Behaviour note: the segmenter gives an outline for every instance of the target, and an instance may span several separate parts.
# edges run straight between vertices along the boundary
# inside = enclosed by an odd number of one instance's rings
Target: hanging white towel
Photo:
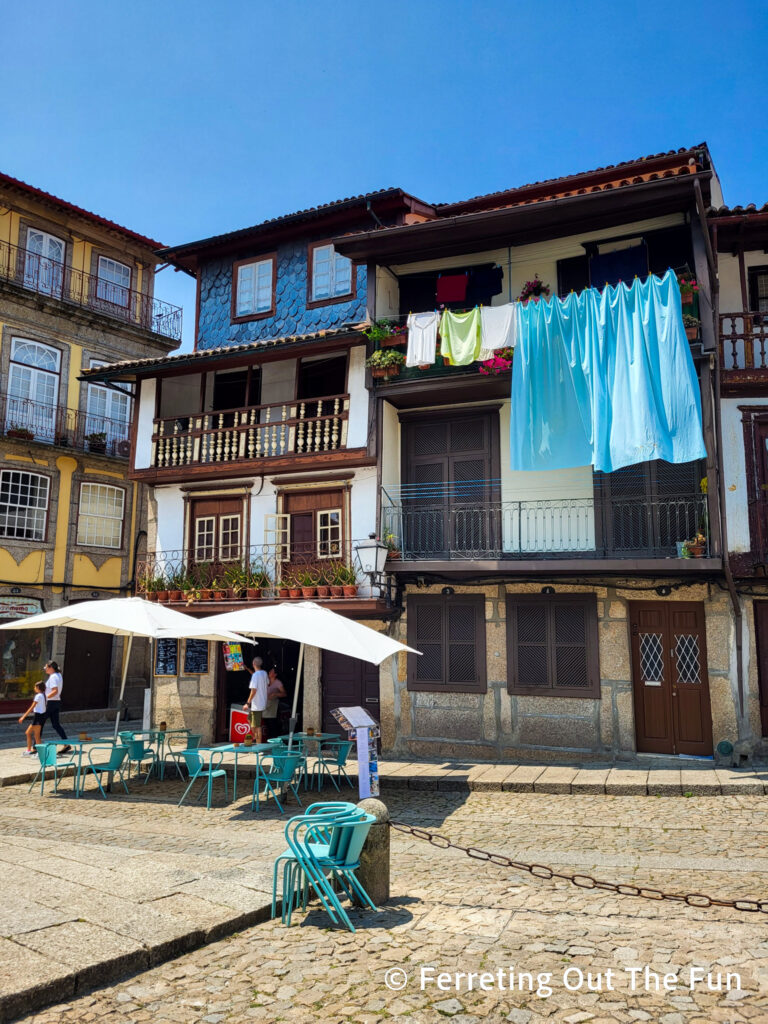
[[[492,359],[497,351],[502,348],[514,347],[516,338],[516,303],[510,303],[499,306],[481,307],[481,349],[477,359],[481,361]]]
[[[407,323],[408,329],[408,342],[406,360],[406,367],[412,367],[434,363],[436,354],[437,331],[440,320],[440,314],[436,312],[409,314]]]

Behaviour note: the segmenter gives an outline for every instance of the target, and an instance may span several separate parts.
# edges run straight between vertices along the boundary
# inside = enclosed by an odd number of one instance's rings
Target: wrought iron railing
[[[0,242],[0,278],[41,295],[77,305],[177,341],[182,338],[182,312],[180,308],[129,287],[108,281],[50,258],[4,242]]]
[[[35,402],[10,395],[1,395],[0,400],[0,433],[9,438],[22,441],[34,441],[61,447],[68,447],[96,454],[106,454],[126,459],[130,455],[129,425],[127,421],[113,419],[87,411]]]
[[[349,407],[349,394],[315,399],[271,404],[178,417],[155,419],[152,443],[152,465],[157,468],[165,468],[301,455],[307,456],[344,449],[347,442]]]
[[[703,495],[684,495],[654,500],[640,498],[612,499],[608,496],[513,501],[465,500],[455,496],[438,503],[431,496],[393,501],[384,490],[382,504],[382,529],[402,560],[477,560],[583,558],[670,558],[682,556],[685,541],[693,541],[688,550],[697,556],[707,554],[708,542],[702,548],[695,543],[698,534],[708,537],[706,499]]]
[[[356,541],[329,539],[303,544],[292,543],[286,539],[285,543],[248,546],[231,544],[215,547],[204,544],[194,548],[159,551],[145,555],[136,562],[136,594],[147,596],[157,593],[178,595],[174,600],[211,600],[224,595],[230,600],[247,599],[247,590],[259,589],[264,597],[278,597],[282,589],[336,588],[354,585],[359,574],[354,570]]]
[[[721,366],[724,372],[729,373],[737,371],[749,372],[759,370],[768,370],[768,312],[760,312],[721,313],[719,341]]]

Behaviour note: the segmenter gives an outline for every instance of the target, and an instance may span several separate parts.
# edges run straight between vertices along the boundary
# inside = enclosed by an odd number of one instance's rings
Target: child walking
[[[33,716],[32,723],[27,727],[26,732],[27,749],[23,752],[22,756],[34,756],[36,752],[35,746],[40,743],[42,726],[45,720],[46,704],[45,692],[46,686],[42,681],[35,684],[35,696],[33,702],[24,714],[18,720],[21,725],[31,712]]]

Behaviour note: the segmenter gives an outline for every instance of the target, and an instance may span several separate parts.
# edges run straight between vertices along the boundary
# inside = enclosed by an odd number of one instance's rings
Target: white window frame
[[[86,424],[84,434],[86,436],[96,433],[105,433],[107,446],[110,450],[128,439],[132,414],[132,396],[127,390],[106,387],[102,385],[89,383],[87,387],[86,402]],[[108,365],[104,360],[91,359],[89,365],[91,369]],[[125,410],[125,417],[118,413],[123,406]],[[98,407],[103,406],[103,413]]]
[[[25,251],[24,286],[33,289],[39,293],[61,298],[63,292],[64,270],[66,262],[66,241],[41,229],[28,227],[26,236]],[[42,239],[43,252],[39,253],[30,248],[31,238],[35,234]],[[55,259],[47,253],[52,241],[61,247],[61,259]]]
[[[14,336],[11,341],[11,353],[9,365],[5,420],[6,429],[21,427],[28,429],[35,435],[35,439],[47,443],[53,443],[55,439],[59,405],[61,362],[61,353],[59,349],[32,339]],[[53,369],[39,362],[30,362],[18,357],[21,346],[29,346],[39,352],[40,357],[52,358]],[[50,401],[37,401],[38,384],[43,384],[51,394]]]
[[[273,308],[275,261],[273,256],[242,263],[236,267],[234,318],[265,315],[271,312]]]
[[[264,520],[264,535],[265,547],[274,553],[274,558],[277,565],[288,561],[290,548],[290,513],[267,513]]]
[[[83,546],[119,549],[123,547],[123,539],[125,508],[125,489],[95,481],[83,481],[80,485],[79,493],[77,531],[77,544]],[[89,495],[95,490],[98,495],[100,491],[107,498],[109,491],[113,495],[119,495],[120,515],[111,515],[84,509],[84,495],[86,490]],[[108,537],[103,525],[100,534],[95,528],[99,520],[105,523],[118,524],[117,537]]]
[[[50,478],[44,475],[21,470],[1,470],[0,475],[0,510],[6,508],[10,511],[0,512],[0,520],[6,519],[5,525],[0,521],[0,538],[39,542],[44,542],[47,534],[47,521],[50,497]],[[10,489],[15,482],[18,487],[25,486],[31,491],[33,486],[33,478],[36,483],[38,503],[18,504],[13,505],[5,501],[3,493],[6,488]],[[26,521],[24,532],[32,532],[34,536],[23,536],[16,532],[9,532],[8,527],[10,518],[14,518],[14,529],[19,530],[19,524]],[[27,510],[26,514],[18,511],[12,516],[10,509]]]
[[[318,245],[311,249],[311,302],[323,302],[334,301],[352,295],[354,286],[354,267],[351,259],[336,252],[332,243]],[[328,253],[327,258],[322,256],[322,262],[328,262],[328,289],[327,294],[318,294],[318,257],[322,253]],[[341,288],[341,283],[348,279],[348,284]]]
[[[343,514],[341,508],[317,510],[316,515],[317,559],[334,559],[341,557],[342,547],[342,534]],[[332,516],[336,516],[336,522],[331,521]],[[327,547],[325,553],[323,547]]]
[[[206,516],[196,516],[194,520],[194,557],[196,562],[213,562],[216,557],[216,529],[217,515],[208,515]]]
[[[107,256],[99,255],[97,261],[97,298],[102,301],[114,306],[129,308],[133,273],[131,266]],[[102,263],[107,270],[107,264],[111,264],[115,268],[127,271],[128,275],[128,281],[127,285],[107,277],[102,277]]]

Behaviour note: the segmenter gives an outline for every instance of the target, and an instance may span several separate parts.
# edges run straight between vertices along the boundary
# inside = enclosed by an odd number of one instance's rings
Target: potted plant
[[[519,296],[519,301],[524,304],[531,300],[537,302],[542,298],[547,299],[550,294],[550,287],[542,282],[537,273],[533,279],[525,282]]]
[[[235,600],[242,599],[248,586],[248,575],[245,569],[241,563],[234,561],[224,566],[223,575],[228,591],[228,597]]]
[[[482,361],[479,365],[478,369],[480,374],[490,376],[497,376],[512,369],[513,353],[513,348],[501,348],[491,359]]]
[[[196,592],[196,600],[204,601],[208,601],[212,600],[213,594],[211,587],[212,568],[209,562],[200,562],[192,566],[189,571],[189,580],[191,588]]]
[[[407,324],[400,325],[388,319],[377,319],[370,327],[364,330],[363,334],[379,348],[405,345],[407,340]]]
[[[320,574],[313,566],[305,566],[296,570],[294,574],[294,578],[301,590],[301,596],[305,599],[310,599],[315,598],[318,579]]]
[[[699,289],[696,279],[692,277],[687,278],[679,276],[678,281],[680,292],[682,306],[689,306],[693,304],[694,296]]]
[[[357,596],[357,578],[355,569],[351,566],[341,562],[337,563],[336,577],[337,583],[341,585],[344,598],[353,598]]]
[[[223,581],[216,578],[214,578],[211,583],[211,588],[214,601],[223,601],[228,597],[228,593]]]
[[[258,563],[254,563],[249,566],[246,576],[246,584],[247,598],[252,601],[261,599],[263,590],[267,589],[271,586],[271,581],[268,574],[262,565]]]
[[[89,445],[89,451],[93,453],[99,453],[104,454],[106,451],[106,446],[107,436],[106,432],[94,432],[86,435],[85,439]]]
[[[397,376],[405,362],[405,356],[400,352],[395,351],[391,349],[387,350],[378,349],[366,361],[366,365],[371,371],[373,377],[380,378],[393,376]]]
[[[399,559],[401,555],[398,542],[395,536],[391,531],[384,534],[383,542],[388,549],[387,558],[390,559]]]
[[[5,433],[10,438],[27,441],[31,441],[34,440],[34,433],[27,428],[22,424],[12,423]]]
[[[301,585],[298,578],[298,570],[294,569],[285,574],[283,578],[284,588],[287,588],[288,592],[287,596],[291,599],[298,599],[302,596]]]
[[[167,602],[169,594],[168,591],[168,585],[164,574],[160,574],[154,578],[154,588],[159,602]]]
[[[693,341],[697,339],[700,324],[700,320],[691,314],[685,313],[682,316],[685,333],[688,340]]]
[[[333,580],[333,574],[329,564],[325,562],[318,570],[317,595],[319,599],[328,599],[331,595],[331,584]]]
[[[188,585],[187,574],[182,570],[177,570],[169,574],[167,582],[167,587],[169,594],[169,601],[174,602],[182,600],[182,593],[186,590]]]
[[[704,557],[707,542],[704,534],[698,531],[694,539],[684,541],[682,548],[682,557],[687,558],[700,558]]]

